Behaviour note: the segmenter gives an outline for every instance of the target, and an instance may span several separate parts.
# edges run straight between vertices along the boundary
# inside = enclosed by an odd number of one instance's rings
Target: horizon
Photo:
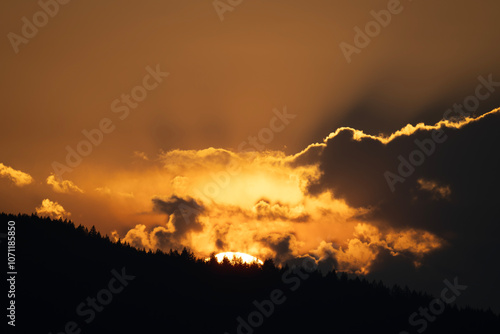
[[[172,1],[123,2],[112,0],[101,3],[54,0],[20,2],[8,0],[0,4],[0,28],[5,37],[0,45],[3,100],[0,149],[0,212],[32,214],[53,219],[68,219],[139,249],[166,251],[188,249],[198,258],[209,258],[211,254],[238,253],[260,261],[271,258],[277,266],[291,265],[307,259],[323,272],[335,271],[438,295],[443,291],[443,280],[457,279],[468,287],[453,303],[500,311],[500,291],[494,287],[500,279],[493,260],[500,252],[497,210],[500,162],[497,151],[500,144],[500,49],[498,41],[500,3],[493,0],[470,3],[447,0],[437,3],[407,0],[382,0],[353,3],[338,0],[274,1],[217,0],[198,3]]]

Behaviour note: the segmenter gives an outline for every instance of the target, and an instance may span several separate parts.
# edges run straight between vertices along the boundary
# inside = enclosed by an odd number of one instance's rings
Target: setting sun
[[[241,258],[243,262],[243,263],[247,263],[250,264],[255,262],[262,265],[263,261],[251,255],[245,253],[237,252],[222,252],[224,253],[219,253],[215,255],[216,258],[218,262],[222,262],[224,258],[225,257],[226,257],[231,261],[237,258]]]

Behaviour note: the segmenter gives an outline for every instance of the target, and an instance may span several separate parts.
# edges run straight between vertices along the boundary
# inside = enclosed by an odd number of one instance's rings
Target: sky
[[[0,46],[2,114],[0,149],[0,211],[12,213],[33,213],[75,221],[141,248],[162,249],[189,247],[200,257],[219,252],[244,252],[261,259],[272,258],[279,264],[291,263],[305,257],[313,258],[324,271],[335,269],[437,293],[443,288],[443,280],[457,278],[469,287],[458,302],[500,310],[500,292],[493,288],[500,278],[493,259],[498,255],[498,159],[500,90],[498,1],[319,1],[103,1],[5,1],[0,4],[0,30],[5,36]]]

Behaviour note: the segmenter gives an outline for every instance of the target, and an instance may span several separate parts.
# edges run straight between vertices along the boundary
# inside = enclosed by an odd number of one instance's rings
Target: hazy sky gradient
[[[210,1],[193,3],[181,1],[142,1],[71,2],[60,7],[59,11],[16,55],[6,36],[0,46],[2,72],[3,120],[0,129],[4,137],[17,140],[3,140],[0,149],[8,164],[30,169],[35,159],[39,165],[36,169],[46,175],[53,160],[64,159],[65,145],[75,145],[82,139],[81,130],[96,127],[102,117],[117,118],[110,110],[110,103],[142,81],[146,66],[159,64],[163,70],[171,73],[170,77],[148,96],[84,163],[101,163],[112,150],[114,159],[106,164],[129,164],[131,152],[138,150],[154,155],[161,149],[200,149],[208,147],[236,148],[241,141],[267,125],[273,108],[286,106],[301,119],[267,146],[272,149],[288,148],[287,152],[294,153],[331,132],[346,122],[364,124],[363,118],[370,119],[368,131],[394,131],[410,121],[421,120],[431,107],[447,107],[462,100],[475,87],[476,77],[498,71],[497,62],[500,56],[496,31],[499,6],[497,1],[461,2],[451,1],[429,2],[424,1],[402,2],[403,10],[348,65],[339,47],[340,42],[353,43],[355,26],[363,26],[372,19],[369,11],[387,9],[387,0],[352,4],[348,1],[282,1],[244,1],[220,21]],[[21,32],[23,16],[32,17],[40,8],[36,2],[3,1],[0,29],[4,34]],[[357,111],[357,121],[349,121],[350,111]],[[435,122],[441,118],[440,109],[430,117]]]
[[[392,15],[390,23],[348,62],[339,46],[343,42],[355,45],[355,27],[363,28],[374,19],[371,11],[386,10],[390,1],[244,1],[220,19],[211,1],[72,1],[59,7],[58,11],[16,54],[7,34],[21,34],[24,16],[32,23],[34,14],[42,9],[36,1],[1,1],[0,6],[0,55],[2,111],[0,151],[0,211],[35,213],[66,217],[126,240],[140,247],[163,248],[188,246],[203,257],[214,251],[241,251],[283,262],[310,255],[323,265],[357,273],[401,274],[401,266],[382,269],[394,256],[416,271],[430,273],[435,284],[424,288],[438,289],[443,278],[461,273],[460,265],[443,268],[444,263],[458,254],[442,250],[461,248],[468,221],[461,221],[459,228],[407,219],[392,205],[422,203],[427,220],[434,209],[441,213],[467,202],[469,192],[483,194],[483,186],[473,188],[459,176],[447,177],[442,168],[465,147],[459,144],[486,128],[490,136],[476,137],[460,157],[495,166],[498,159],[483,148],[499,139],[491,130],[498,117],[491,115],[456,133],[441,156],[418,171],[397,195],[389,194],[383,168],[397,169],[398,157],[414,150],[413,139],[428,134],[429,129],[403,134],[387,146],[373,137],[352,138],[352,134],[389,135],[413,123],[437,124],[448,108],[474,94],[483,77],[500,81],[498,34],[499,1],[401,1],[399,14]],[[81,162],[60,179],[53,176],[54,161],[66,165],[67,147],[74,149],[86,138],[81,131],[113,127]],[[126,118],[119,99],[144,83],[155,86]],[[476,117],[500,106],[500,93],[488,89],[489,94],[470,115]],[[249,139],[278,126],[271,139],[261,143],[259,155],[241,151],[250,147]],[[191,226],[181,225],[181,204],[196,208]],[[231,162],[239,169],[229,180],[223,179]],[[467,297],[469,302],[485,305],[486,290],[477,298]],[[157,68],[169,74],[155,80],[151,73]],[[210,184],[220,184],[217,194],[206,194]],[[441,254],[428,265],[424,262],[429,254]],[[329,135],[345,125],[354,129],[338,131],[339,136]],[[406,283],[421,287],[414,279],[405,277]],[[480,181],[487,185],[487,172]]]

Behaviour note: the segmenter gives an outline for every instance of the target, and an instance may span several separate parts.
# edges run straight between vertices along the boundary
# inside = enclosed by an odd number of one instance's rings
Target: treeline
[[[318,271],[306,265],[293,268],[275,266],[272,260],[266,260],[263,265],[225,261],[218,263],[214,257],[207,261],[197,258],[187,249],[166,251],[137,249],[121,241],[115,242],[92,227],[76,226],[73,222],[39,217],[35,215],[10,215],[2,213],[1,218],[4,234],[8,220],[16,221],[16,262],[17,268],[16,297],[16,333],[163,333],[367,333],[399,333],[403,331],[410,333],[475,333],[500,332],[500,318],[489,312],[446,305],[445,310],[431,320],[418,314],[409,324],[409,317],[421,308],[428,308],[435,297],[398,286],[387,287],[382,283],[332,272],[324,276]]]

